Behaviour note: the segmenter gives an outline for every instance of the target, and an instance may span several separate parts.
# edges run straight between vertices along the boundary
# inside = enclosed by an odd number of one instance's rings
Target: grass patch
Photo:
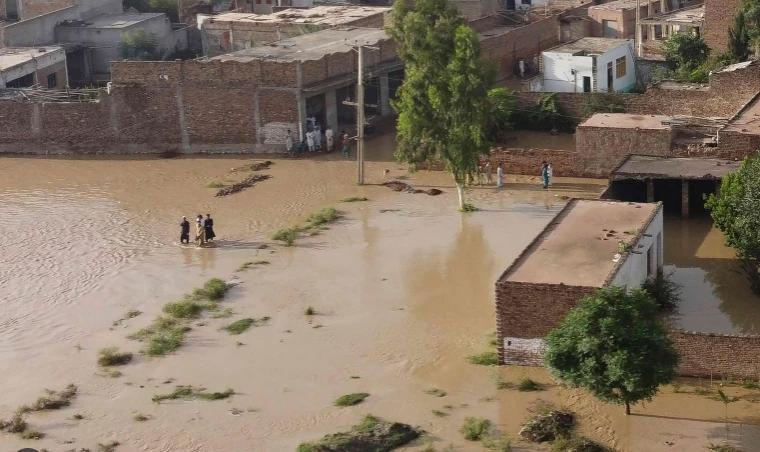
[[[231,287],[231,285],[226,283],[225,281],[219,278],[212,278],[205,282],[203,288],[203,293],[205,297],[209,300],[214,301],[222,299],[224,297]]]
[[[706,448],[711,451],[716,452],[742,452],[742,450],[737,448],[734,446],[727,444],[718,444],[710,443]]]
[[[355,393],[344,395],[335,400],[334,405],[340,407],[354,406],[364,401],[364,400],[371,395],[367,393]]]
[[[498,336],[496,332],[491,332],[487,334],[486,333],[486,337],[488,346],[493,347],[497,347],[498,345]]]
[[[742,387],[745,389],[749,390],[753,390],[760,389],[760,384],[757,382],[750,380],[743,380],[742,383]]]
[[[133,359],[133,354],[130,352],[122,352],[116,347],[110,347],[108,348],[104,348],[99,351],[98,358],[98,365],[103,367],[124,365],[129,363]]]
[[[351,374],[350,379],[360,379],[361,377],[357,375],[352,375]]]
[[[490,366],[497,365],[498,363],[498,353],[494,351],[490,351],[479,354],[467,356],[467,360],[470,364]]]
[[[575,435],[559,437],[552,443],[552,452],[565,452],[569,451],[590,452],[608,452],[608,448],[584,437]]]
[[[523,392],[540,391],[544,388],[538,383],[529,378],[525,378],[518,383],[517,388],[518,391]]]
[[[449,413],[439,410],[432,410],[432,414],[436,416],[437,417],[446,417],[450,414]]]
[[[236,272],[241,272],[246,270],[250,268],[254,265],[254,262],[250,261],[242,264],[237,268]]]
[[[211,317],[216,319],[221,318],[228,318],[235,314],[235,313],[231,308],[227,308],[221,311],[212,313]]]
[[[28,429],[28,425],[24,418],[22,413],[17,412],[9,421],[7,421],[0,419],[0,431],[6,430],[9,433],[22,433]]]
[[[165,400],[176,400],[180,399],[187,400],[192,400],[197,399],[209,401],[220,400],[228,398],[235,393],[231,388],[229,388],[222,392],[205,392],[205,388],[194,388],[190,386],[177,386],[173,392],[165,394],[157,394],[152,397],[152,402],[159,403]]]
[[[432,395],[438,397],[443,397],[447,395],[447,392],[443,390],[436,388],[425,389],[425,394]]]
[[[60,409],[68,406],[71,404],[71,400],[76,396],[78,388],[73,384],[69,384],[63,391],[56,391],[45,389],[45,395],[40,397],[31,405],[24,405],[18,408],[17,413],[20,414],[25,414],[30,412],[54,410]]]
[[[331,223],[335,221],[341,217],[337,210],[331,207],[327,207],[322,209],[315,213],[311,213],[307,219],[307,224],[312,228],[320,226]]]
[[[206,188],[214,188],[216,189],[224,187],[224,183],[221,180],[217,179],[213,179],[206,182],[205,185]]]
[[[150,419],[148,416],[141,413],[135,413],[137,414],[133,415],[133,420],[137,422],[142,422],[146,421]]]
[[[358,452],[362,451],[381,452],[388,452],[411,442],[420,436],[420,432],[406,424],[388,422],[371,415],[366,415],[361,423],[352,427],[350,431],[326,435],[320,440],[313,442],[303,443],[298,446],[297,452]]]
[[[116,449],[120,444],[118,441],[111,441],[105,444],[99,443],[98,446],[98,451],[101,452],[114,452]]]
[[[254,262],[255,265],[269,265],[270,263],[269,261],[263,260],[259,260]]]
[[[465,203],[459,210],[461,212],[475,212],[481,210],[475,206],[474,205],[469,203]]]
[[[74,415],[73,414],[72,419],[77,420],[82,420],[84,419],[84,415],[78,413]]]
[[[126,315],[127,320],[128,319],[131,319],[136,317],[142,314],[142,311],[134,309],[133,310],[129,310]]]
[[[246,331],[252,327],[257,327],[266,325],[270,319],[270,317],[263,317],[259,319],[250,318],[246,318],[238,320],[222,328],[222,330],[226,331],[232,335],[238,335]]]
[[[105,375],[111,378],[117,378],[122,376],[123,375],[121,371],[114,369],[108,369]]]
[[[507,438],[502,435],[494,435],[490,434],[484,438],[483,437],[482,443],[485,448],[498,452],[511,452],[511,441]]]
[[[491,424],[489,420],[481,418],[466,417],[460,431],[464,438],[465,439],[471,441],[479,441],[487,436]]]
[[[698,395],[710,395],[712,391],[708,388],[702,387],[703,386],[698,386],[694,388],[694,393]]]
[[[145,343],[140,352],[150,356],[162,356],[177,350],[181,347],[185,336],[190,329],[189,327],[180,324],[176,319],[160,316],[155,318],[150,326],[142,329],[127,338]]]
[[[162,309],[164,313],[178,319],[191,319],[199,317],[204,310],[210,307],[207,303],[198,301],[191,297],[187,296],[181,301],[166,303]]]
[[[304,315],[311,316],[316,314],[316,311],[311,305],[304,310]]]
[[[273,240],[280,241],[286,246],[292,246],[295,242],[298,237],[299,232],[297,228],[284,228],[276,231],[272,238]]]
[[[20,438],[27,440],[37,440],[42,439],[45,435],[41,432],[35,429],[30,429],[32,430],[26,430],[20,434]]]
[[[347,203],[358,202],[362,202],[369,201],[369,199],[365,197],[348,197],[343,199],[339,202]]]

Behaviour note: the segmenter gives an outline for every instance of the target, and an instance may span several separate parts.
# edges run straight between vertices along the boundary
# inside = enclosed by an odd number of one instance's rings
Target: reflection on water
[[[693,218],[686,221],[675,218],[666,218],[664,228],[664,257],[666,274],[672,272],[672,279],[682,286],[682,301],[675,319],[678,326],[687,330],[718,333],[735,333],[756,334],[760,333],[760,299],[752,293],[732,250],[725,246],[724,237],[720,231],[713,227],[712,220],[707,218]]]

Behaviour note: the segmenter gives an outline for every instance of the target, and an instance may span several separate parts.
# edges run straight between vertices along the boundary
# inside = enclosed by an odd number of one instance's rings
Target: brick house
[[[496,284],[496,310],[499,360],[500,364],[540,365],[544,346],[543,337],[557,326],[581,299],[603,287],[618,286],[629,288],[638,287],[649,277],[661,271],[663,263],[663,219],[661,202],[650,204],[573,199],[566,205],[499,278]]]

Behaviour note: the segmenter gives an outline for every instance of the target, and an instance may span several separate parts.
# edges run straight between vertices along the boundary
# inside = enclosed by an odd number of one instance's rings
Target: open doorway
[[[583,79],[583,92],[586,93],[590,93],[591,91],[591,77],[589,76],[584,76]]]
[[[19,20],[18,0],[5,0],[6,8],[6,18],[10,20]]]
[[[613,92],[614,90],[614,86],[613,65],[610,61],[607,65],[607,92]]]

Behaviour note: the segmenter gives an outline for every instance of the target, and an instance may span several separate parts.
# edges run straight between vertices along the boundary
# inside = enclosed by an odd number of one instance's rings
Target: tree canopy
[[[750,38],[745,15],[743,11],[738,11],[734,17],[734,23],[733,27],[729,28],[728,54],[733,62],[741,62],[745,61],[749,58],[750,46]]]
[[[711,210],[711,215],[717,227],[722,231],[726,238],[727,245],[733,248],[742,262],[742,267],[751,285],[753,292],[760,295],[760,157],[754,156],[745,159],[738,171],[728,174],[723,177],[719,196],[711,195],[707,198],[706,207]]]
[[[702,36],[691,33],[676,33],[669,36],[663,43],[663,48],[666,60],[671,65],[673,69],[681,69],[687,71],[693,71],[706,62],[709,56],[710,50]]]
[[[488,154],[490,146],[488,139],[491,107],[488,97],[493,71],[484,61],[476,32],[467,26],[464,18],[449,0],[418,0],[412,8],[403,1],[395,2],[393,8],[393,25],[388,31],[396,42],[399,56],[405,63],[405,79],[392,104],[398,113],[396,158],[400,161],[410,163],[412,167],[423,162],[440,161],[453,176],[458,188],[460,209],[465,209],[464,187],[476,172],[481,156]]]
[[[627,293],[619,287],[601,289],[594,295],[584,298],[576,308],[571,311],[563,322],[545,338],[547,348],[543,359],[554,377],[571,386],[585,388],[601,401],[626,405],[626,414],[630,414],[630,405],[642,400],[650,400],[658,391],[660,385],[670,382],[674,377],[679,358],[667,334],[666,327],[655,318],[659,307],[642,289],[636,288]]]
[[[123,0],[123,7],[125,10],[131,7],[142,13],[152,12],[153,13],[165,13],[173,24],[179,22],[179,13],[177,0]]]

